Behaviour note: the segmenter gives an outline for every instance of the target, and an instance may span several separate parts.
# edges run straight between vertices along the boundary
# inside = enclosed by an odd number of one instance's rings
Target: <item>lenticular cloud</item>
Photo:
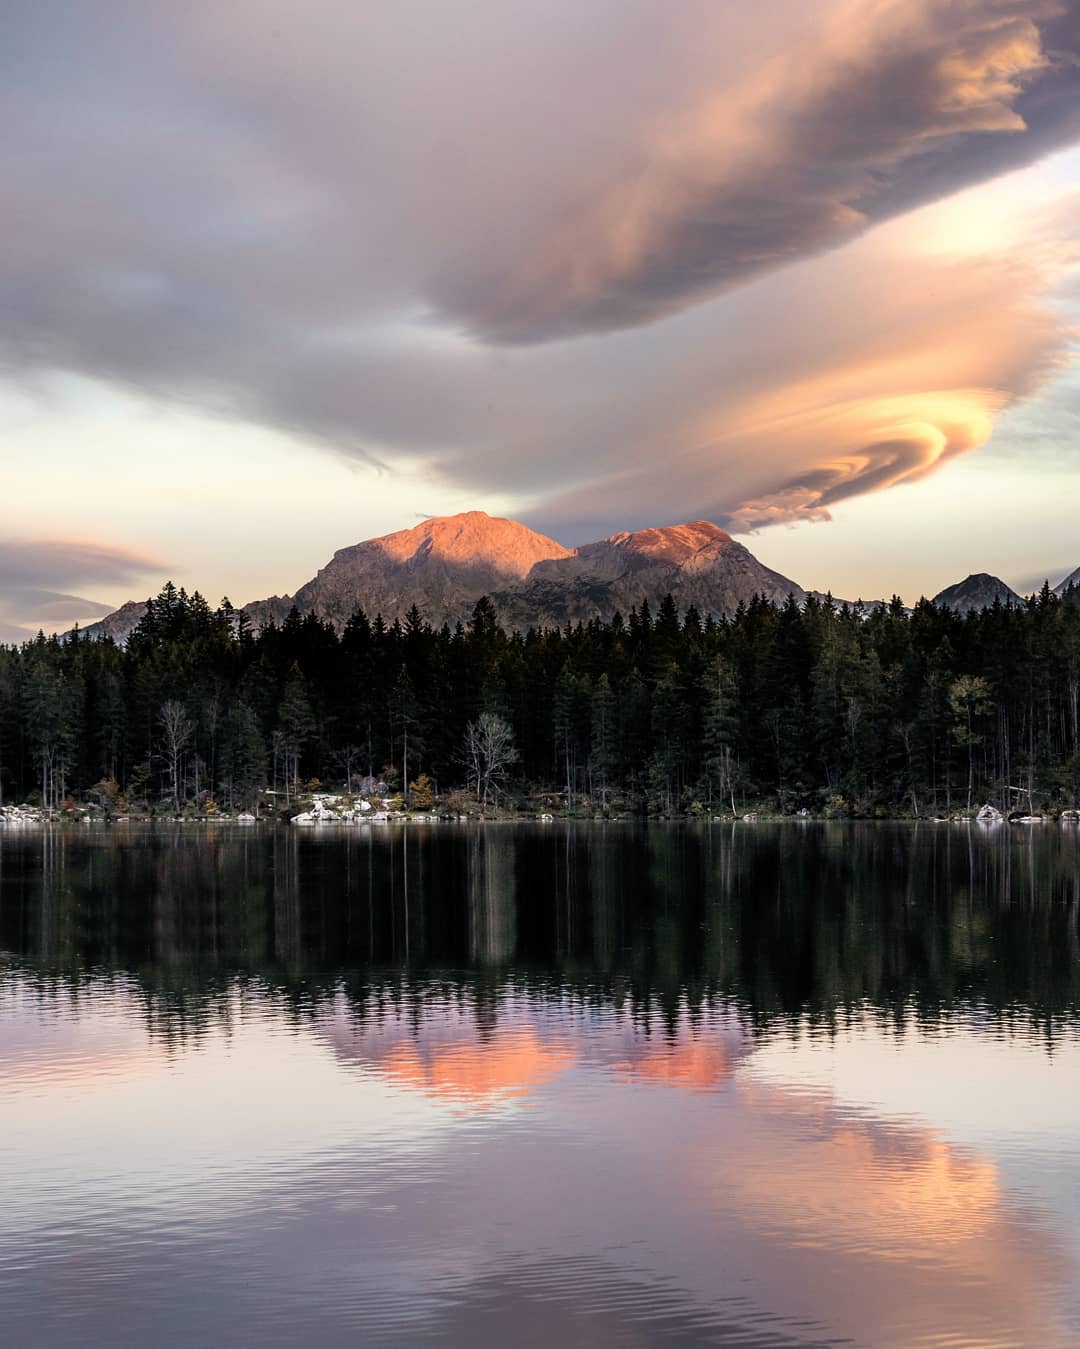
[[[26,11],[0,60],[8,79],[8,235],[0,270],[0,368],[15,381],[55,368],[272,427],[375,465],[421,464],[434,477],[505,494],[558,534],[711,514],[738,528],[825,515],[836,500],[914,479],[985,440],[998,412],[1062,366],[1068,323],[1047,297],[1075,233],[1035,250],[988,238],[976,204],[970,243],[934,260],[894,226],[943,198],[1034,162],[1080,137],[1080,2],[1066,0],[771,0],[752,7],[645,0],[596,7],[546,0],[449,5],[407,0],[385,7],[316,0],[302,7],[195,0],[183,6],[133,7],[118,0],[87,0],[82,6]]]

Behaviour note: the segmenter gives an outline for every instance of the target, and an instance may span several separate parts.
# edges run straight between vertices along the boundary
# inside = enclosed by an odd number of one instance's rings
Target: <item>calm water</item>
[[[457,1346],[1060,1346],[1080,1344],[1080,847],[1077,831],[847,826],[549,827],[324,831],[163,829],[0,834],[0,1325],[10,1346],[452,1345]]]

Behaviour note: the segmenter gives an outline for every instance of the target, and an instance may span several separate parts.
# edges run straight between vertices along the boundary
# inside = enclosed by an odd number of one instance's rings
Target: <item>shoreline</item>
[[[379,829],[406,826],[494,826],[570,824],[623,826],[752,825],[975,825],[984,830],[1046,826],[1080,829],[1080,814],[1066,811],[1056,816],[1028,816],[1011,819],[978,819],[975,815],[933,816],[876,816],[752,813],[739,816],[698,814],[668,815],[613,815],[508,813],[463,815],[428,812],[399,813],[348,818],[325,817],[305,820],[266,816],[256,819],[223,814],[197,816],[135,815],[109,818],[101,815],[37,816],[22,814],[14,818],[0,813],[0,835],[44,828],[226,826],[242,829],[274,828],[322,831],[328,830]]]

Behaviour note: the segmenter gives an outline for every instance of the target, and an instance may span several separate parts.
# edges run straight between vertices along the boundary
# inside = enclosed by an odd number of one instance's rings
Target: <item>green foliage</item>
[[[289,800],[298,781],[385,781],[416,805],[464,786],[479,790],[461,750],[469,725],[506,723],[513,754],[487,790],[536,788],[549,808],[729,812],[811,809],[832,814],[945,813],[989,799],[1003,808],[1074,806],[1080,798],[1080,605],[1045,593],[1023,608],[996,607],[964,618],[921,602],[909,615],[897,601],[864,616],[828,600],[778,606],[757,599],[727,619],[679,613],[668,597],[612,619],[522,633],[502,631],[491,603],[479,602],[469,625],[432,627],[415,611],[392,625],[357,610],[340,630],[309,613],[254,632],[226,601],[215,611],[200,597],[166,585],[128,643],[39,637],[19,647],[0,647],[0,802],[35,797],[54,810],[72,793],[111,809],[172,807],[254,809],[269,789]]]

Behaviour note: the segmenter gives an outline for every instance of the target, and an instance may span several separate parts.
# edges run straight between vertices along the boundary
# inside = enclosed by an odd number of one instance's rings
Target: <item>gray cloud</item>
[[[742,527],[824,512],[841,497],[910,479],[979,442],[994,411],[1035,388],[1064,356],[1066,325],[1044,302],[1041,271],[995,257],[982,266],[904,263],[859,238],[872,223],[1030,160],[1080,135],[1080,6],[1069,0],[771,0],[738,22],[712,0],[604,0],[588,7],[550,0],[488,0],[465,6],[414,0],[378,7],[315,0],[300,9],[251,0],[146,7],[119,0],[8,5],[0,67],[8,109],[3,198],[9,226],[0,272],[0,357],[12,379],[55,367],[301,432],[376,463],[419,457],[455,481],[521,494],[556,532],[711,511]],[[77,585],[36,574],[27,584]]]
[[[0,643],[10,644],[19,644],[35,634],[23,627],[9,623],[0,618]]]
[[[75,612],[87,618],[105,616],[115,607],[79,596],[32,587],[25,587],[17,591],[20,615],[23,621],[39,621],[47,623],[57,620],[65,620]]]
[[[148,578],[164,574],[165,567],[159,560],[127,550],[83,541],[18,540],[0,538],[0,641],[12,642],[25,640],[43,626],[48,631],[101,617],[116,607],[53,587],[85,584],[113,587],[147,585]]]
[[[132,550],[86,541],[66,541],[22,540],[9,538],[0,540],[0,587],[25,589],[40,600],[43,592],[55,587],[95,583],[112,586],[129,583],[163,569],[161,561]]]

